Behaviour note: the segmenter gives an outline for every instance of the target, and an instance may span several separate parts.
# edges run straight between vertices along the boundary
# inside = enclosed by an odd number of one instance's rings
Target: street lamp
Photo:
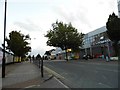
[[[7,4],[7,0],[5,0],[5,7],[4,20],[4,39],[3,48],[3,52],[2,65],[2,78],[5,78],[5,59],[6,61],[5,56],[5,42],[6,30],[6,16]]]

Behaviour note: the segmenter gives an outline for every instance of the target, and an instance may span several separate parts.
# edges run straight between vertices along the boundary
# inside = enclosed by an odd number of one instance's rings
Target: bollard
[[[40,59],[38,59],[39,61],[39,69],[40,67]]]
[[[43,59],[41,59],[41,77],[43,77]]]

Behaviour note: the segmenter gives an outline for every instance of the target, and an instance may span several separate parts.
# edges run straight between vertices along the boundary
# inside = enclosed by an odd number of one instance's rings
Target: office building
[[[107,36],[106,31],[106,29],[107,31],[106,26],[104,26],[102,27],[97,29],[86,34],[85,35],[83,39],[83,47],[82,51],[81,56],[85,54],[87,54],[91,55],[95,57],[101,57],[102,55],[106,56],[107,54],[110,58],[110,56],[114,56],[114,51],[112,46],[112,42],[110,40]]]

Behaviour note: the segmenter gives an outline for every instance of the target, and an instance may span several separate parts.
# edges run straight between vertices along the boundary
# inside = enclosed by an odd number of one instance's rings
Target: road
[[[61,78],[59,77],[60,80],[69,87],[72,88],[118,88],[118,65],[117,63],[105,62],[92,62],[88,61],[90,62],[84,61],[77,61],[73,60],[75,61],[68,61],[70,62],[62,61],[48,61],[44,62],[44,66],[49,68],[57,73],[63,77],[64,78]]]

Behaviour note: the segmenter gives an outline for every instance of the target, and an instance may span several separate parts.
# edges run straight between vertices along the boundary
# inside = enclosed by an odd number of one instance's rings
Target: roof
[[[85,38],[90,37],[95,35],[106,31],[106,29],[107,31],[106,26],[102,26],[104,27],[101,27],[95,30],[85,34],[84,38],[85,36]]]

